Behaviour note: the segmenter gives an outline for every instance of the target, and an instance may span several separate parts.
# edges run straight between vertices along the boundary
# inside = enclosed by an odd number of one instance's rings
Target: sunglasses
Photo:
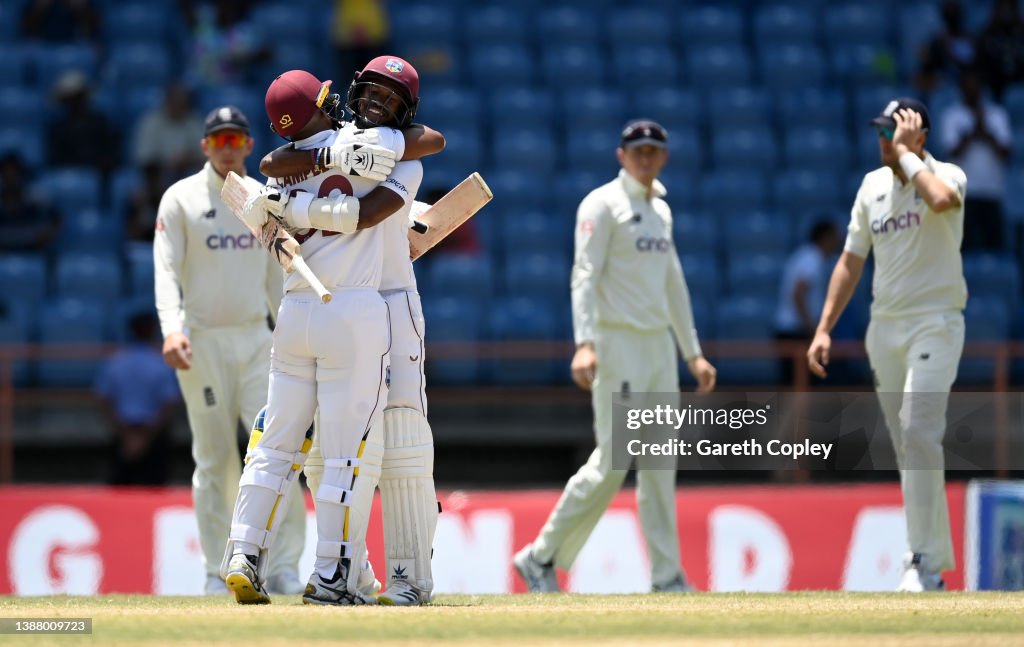
[[[892,141],[894,136],[894,129],[882,127],[877,129],[879,136],[884,138],[887,140]]]
[[[218,132],[207,135],[207,139],[210,145],[215,148],[222,148],[226,146],[237,149],[244,147],[249,139],[247,135],[236,132]]]

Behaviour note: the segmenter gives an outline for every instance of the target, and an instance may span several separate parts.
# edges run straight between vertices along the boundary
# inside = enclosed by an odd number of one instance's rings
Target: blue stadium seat
[[[416,116],[416,121],[427,124],[441,130],[447,134],[447,130],[454,126],[480,126],[484,117],[480,95],[476,90],[460,86],[442,84],[422,85],[421,103]]]
[[[270,119],[266,116],[265,103],[265,90],[253,85],[223,85],[204,89],[199,92],[197,99],[197,108],[203,118],[211,110],[227,105],[235,106],[245,114],[253,129],[260,125],[264,125]]]
[[[464,58],[453,40],[436,40],[431,37],[411,41],[403,51],[403,58],[411,62],[419,74],[421,81],[421,88],[426,88],[437,83],[458,83],[464,81],[465,69]]]
[[[44,344],[61,343],[99,344],[113,339],[104,310],[104,303],[90,300],[83,296],[79,298],[66,297],[44,304],[40,318],[40,342]],[[40,385],[48,387],[87,387],[91,385],[102,359],[80,360],[54,359],[38,361],[37,370]]]
[[[535,63],[528,49],[521,45],[482,45],[470,49],[470,71],[473,81],[480,87],[501,87],[507,85],[520,85],[533,83]]]
[[[97,169],[82,167],[67,167],[49,171],[35,183],[34,189],[41,195],[48,197],[53,205],[60,207],[66,216],[78,210],[85,209],[95,209],[100,206],[101,196],[101,177]]]
[[[13,313],[5,312],[4,306],[0,302],[0,346],[8,345],[17,346],[25,345],[31,341],[27,325]],[[28,385],[30,379],[30,363],[25,360],[16,360],[12,366],[14,384],[19,387]]]
[[[288,39],[273,41],[271,64],[274,70],[283,70],[301,69],[309,71],[319,78],[332,78],[329,71],[319,64],[323,62],[319,55],[319,48],[317,44],[309,41],[302,37],[297,39],[295,34],[289,34]],[[336,86],[332,85],[338,91],[346,86],[342,77]]]
[[[897,80],[898,71],[890,51],[873,44],[852,44],[832,51],[829,63],[831,77],[842,84],[871,87]]]
[[[521,296],[499,299],[492,306],[490,320],[490,337],[497,341],[552,340],[556,338],[558,329],[555,313],[555,302],[545,298]],[[547,384],[554,381],[559,361],[551,357],[523,359],[493,359],[488,362],[491,383],[501,385]]]
[[[422,300],[425,320],[429,322],[426,334],[427,349],[426,354],[426,368],[428,383],[435,385],[475,385],[480,381],[482,364],[480,360],[473,356],[462,359],[447,359],[432,353],[431,344],[435,342],[475,342],[483,337],[483,313],[489,309],[474,300],[450,296],[437,298],[424,297]],[[434,260],[442,260],[442,256]]]
[[[277,40],[283,40],[294,43],[301,42],[312,42],[317,35],[316,24],[311,18],[306,8],[299,3],[292,2],[262,3],[256,3],[249,12],[248,19],[256,33],[256,37],[268,44],[272,44]],[[317,16],[317,18],[331,20],[328,16]],[[290,68],[279,68],[283,71]],[[283,28],[286,24],[288,29]]]
[[[572,261],[569,254],[554,254],[534,252],[529,250],[510,250],[506,255],[503,278],[504,292],[511,296],[525,296],[563,299],[568,297]]]
[[[695,213],[675,213],[673,220],[673,235],[677,251],[681,254],[717,253],[718,248],[718,222],[711,214],[703,212]]]
[[[127,246],[125,252],[129,273],[129,292],[132,297],[147,296],[154,299],[154,259],[152,247],[147,244],[134,244]]]
[[[498,168],[517,169],[527,168],[534,172],[547,174],[553,171],[557,162],[557,151],[554,134],[549,127],[539,128],[512,128],[500,130],[494,133],[493,161]]]
[[[3,285],[3,298],[8,298],[15,302],[26,302],[33,303],[42,302],[45,295],[49,293],[47,264],[45,258],[42,254],[29,253],[2,253],[0,257],[0,285]]]
[[[466,13],[463,33],[468,44],[517,45],[529,44],[530,39],[530,31],[527,25],[525,12],[516,10],[510,5],[502,5],[498,4],[477,8]]]
[[[928,41],[942,32],[944,28],[939,4],[930,2],[921,2],[901,7],[899,11],[898,28],[897,26],[900,66],[900,70],[902,78],[911,78],[917,71],[919,64],[920,50]]]
[[[755,340],[765,341],[772,338],[772,323],[775,305],[774,298],[775,291],[764,293],[773,295],[759,298],[753,297],[729,298],[718,304],[716,331],[719,339]],[[718,379],[720,384],[777,384],[779,380],[779,363],[775,358],[757,359],[727,359],[722,358],[714,361],[718,374]]]
[[[616,47],[622,47],[667,46],[671,44],[673,26],[671,21],[667,19],[665,12],[647,7],[627,7],[609,13],[606,28],[609,41]]]
[[[175,16],[170,12],[166,11],[158,4],[147,2],[136,2],[132,3],[115,3],[103,14],[103,26],[106,36],[105,41],[114,44],[129,42],[163,44],[170,35],[171,20]],[[288,24],[289,28],[298,27],[302,21],[295,21],[293,12],[284,24]],[[259,12],[253,11],[253,17],[257,16]]]
[[[760,48],[796,43],[813,44],[818,35],[818,28],[814,10],[808,7],[786,3],[765,5],[758,8],[754,16],[753,29],[754,37]]]
[[[787,167],[791,169],[810,169],[831,168],[837,171],[845,171],[853,160],[853,152],[847,139],[845,129],[837,131],[823,128],[799,128],[785,130],[783,149]]]
[[[734,295],[771,295],[773,299],[777,293],[784,259],[781,254],[754,254],[748,255],[736,254],[729,257],[727,273],[730,293]]]
[[[569,132],[566,151],[567,167],[569,171],[586,171],[596,173],[602,176],[607,176],[609,181],[618,171],[619,166],[614,153],[620,141],[619,133],[615,130],[604,130],[582,129]]]
[[[632,94],[633,104],[631,108],[631,114],[652,119],[663,125],[669,132],[670,140],[677,128],[684,127],[688,128],[703,126],[703,112],[701,106],[701,101],[697,92],[693,90],[676,88],[660,88],[650,92]]]
[[[690,45],[702,45],[707,44],[735,46],[743,41],[744,35],[742,14],[738,8],[724,4],[714,5],[709,4],[680,12],[682,41]]]
[[[849,115],[851,122],[859,130],[870,131],[868,124],[870,120],[879,115],[889,102],[896,97],[909,96],[914,97],[915,93],[908,87],[888,84],[875,87],[864,87],[859,89],[851,95],[852,107]]]
[[[705,47],[692,47],[687,54],[687,69],[692,86],[707,89],[750,84],[752,79],[751,62],[748,53],[739,44],[731,46],[722,46],[712,45]]]
[[[55,269],[55,287],[57,295],[65,297],[74,297],[102,303],[111,303],[120,298],[123,292],[122,287],[123,272],[117,254],[111,253],[66,252],[57,259]]]
[[[832,48],[839,49],[860,45],[869,45],[877,47],[887,46],[891,41],[891,29],[896,21],[884,12],[877,11],[877,7],[853,2],[845,4],[828,6],[824,9],[823,30],[826,41]]]
[[[133,166],[121,166],[112,173],[109,184],[108,193],[110,197],[110,209],[112,216],[123,221],[128,219],[128,212],[132,196],[141,183],[141,176],[139,170]]]
[[[1012,118],[1020,115],[1024,115],[1024,82],[1018,82],[1007,87],[1003,100],[1003,105],[1007,112]]]
[[[548,128],[557,123],[554,97],[550,91],[528,87],[498,88],[489,94],[489,121],[496,130],[519,127],[541,127]]]
[[[537,19],[538,40],[542,43],[560,42],[567,45],[587,45],[594,46],[598,44],[600,33],[598,20],[593,9],[567,6],[543,8]]]
[[[712,157],[716,168],[725,169],[770,171],[775,168],[779,160],[779,151],[773,132],[767,127],[747,127],[749,128],[731,130],[727,129],[716,132],[712,139]]]
[[[813,45],[799,45],[792,44],[772,47],[762,50],[759,58],[760,76],[765,85],[776,90],[789,90],[820,86],[825,78],[826,65],[825,60],[819,49]]]
[[[578,44],[567,45],[557,41],[544,49],[542,57],[543,79],[550,89],[587,88],[601,85],[605,82],[606,56],[598,47],[587,44]]]
[[[840,185],[838,177],[831,170],[819,171],[784,171],[776,177],[774,189],[774,199],[775,209],[781,213],[791,216],[808,213],[819,213],[841,208],[853,199],[849,196],[843,196],[840,191]]]
[[[989,297],[976,297],[972,295],[969,299],[965,311],[965,340],[970,341],[1003,341],[1009,339],[1011,330],[1010,309],[1002,299]],[[994,361],[986,358],[977,358],[965,357],[961,359],[956,382],[960,384],[980,384],[991,383],[994,376]]]
[[[441,129],[447,142],[443,153],[444,163],[456,168],[463,169],[465,176],[480,167],[483,160],[483,148],[479,128],[472,126],[467,127],[459,125]],[[428,158],[424,160],[424,167],[436,164],[435,159]]]
[[[523,208],[550,208],[551,203],[550,186],[551,178],[547,176],[537,176],[528,169],[495,169],[482,174],[485,178],[494,195],[500,197],[500,204],[506,207]]]
[[[431,160],[424,164],[424,175],[421,185],[421,192],[434,188],[442,189],[446,192],[454,187],[468,175],[469,170],[457,161],[451,163],[442,156],[435,161]],[[493,190],[494,184],[490,172],[481,173]]]
[[[1021,303],[1021,293],[1020,268],[1012,255],[974,252],[963,254],[963,270],[970,299],[995,299],[1004,302],[1011,312],[1015,312]]]
[[[36,129],[44,127],[46,123],[48,101],[44,92],[23,87],[6,86],[0,88],[0,114],[4,115],[3,128],[19,128]]]
[[[617,137],[627,118],[627,107],[625,95],[618,90],[593,87],[584,89],[563,92],[561,98],[561,108],[564,115],[571,115],[572,130],[577,131],[589,129],[605,131],[610,131]]]
[[[563,257],[571,254],[573,247],[572,239],[575,219],[559,214],[551,214],[539,211],[513,211],[504,213],[499,225],[501,231],[500,240],[507,254],[512,255],[521,254],[526,251]]]
[[[697,331],[698,339],[703,340],[708,340],[713,338],[717,320],[716,313],[715,302],[703,296],[696,296],[691,292],[690,297],[691,305],[691,309],[693,313],[694,325]],[[688,375],[688,371],[685,366],[681,364],[680,368],[683,375]]]
[[[553,186],[555,197],[555,203],[551,206],[553,213],[566,220],[570,223],[570,228],[574,225],[578,207],[583,198],[599,186],[611,180],[613,176],[594,171],[582,170],[571,170],[557,175]]]
[[[765,175],[751,170],[737,170],[729,169],[708,173],[701,178],[700,189],[701,203],[705,210],[719,210],[723,212],[733,212],[745,209],[750,210],[762,209],[768,200],[769,194]]]
[[[681,126],[669,131],[668,146],[670,154],[670,163],[676,170],[684,170],[691,173],[699,173],[705,169],[703,148],[699,129],[695,126]]]
[[[476,255],[464,254],[443,254],[431,260],[429,285],[433,294],[439,294],[486,303],[494,293],[493,274],[491,264],[488,259]]]
[[[680,260],[691,295],[695,298],[700,298],[706,302],[714,304],[724,288],[718,254],[713,250],[701,250],[689,251],[684,242],[682,247],[677,250],[681,252]]]
[[[453,41],[457,35],[456,23],[453,7],[443,3],[436,3],[426,2],[409,6],[403,6],[400,11],[395,11],[390,14],[390,20],[393,36],[393,41],[398,47],[418,42],[429,41],[435,43],[445,43]]]
[[[162,46],[149,43],[131,43],[113,47],[104,70],[105,82],[123,88],[143,86],[156,87],[163,87],[171,78],[172,69],[170,57],[167,50]]]
[[[65,216],[57,242],[57,247],[62,253],[70,251],[93,252],[119,252],[124,234],[123,221],[109,213],[92,208],[76,209]]]
[[[45,154],[44,149],[45,139],[42,126],[36,127],[13,127],[0,129],[0,154],[14,153],[30,168],[37,169],[41,167],[44,161]]]
[[[791,246],[793,236],[789,219],[779,215],[760,211],[748,212],[744,211],[730,214],[724,218],[724,247],[728,252],[730,260],[746,256],[767,255],[783,259]]]
[[[838,89],[822,87],[805,87],[801,88],[780,90],[776,93],[775,110],[778,126],[783,132],[791,128],[823,128],[835,131],[846,131],[850,123],[847,116],[847,102],[843,93]],[[880,111],[882,106],[878,106],[876,113]]]
[[[695,210],[701,208],[701,197],[699,187],[700,177],[698,169],[690,168],[688,163],[673,156],[658,178],[667,189],[666,200],[675,213],[691,210]]]
[[[681,75],[674,51],[667,46],[634,46],[630,47],[616,47],[613,54],[612,65],[616,78],[629,80],[630,85],[645,95],[648,89],[675,86]]]
[[[1024,195],[1024,165],[1012,166],[1007,175],[1007,189],[1004,198],[1004,207],[1008,222],[1013,223],[1024,223],[1024,201],[1019,200],[1018,196]]]
[[[96,80],[98,72],[98,63],[99,59],[96,48],[87,44],[47,44],[44,54],[37,55],[35,61],[36,83],[41,91],[48,92],[53,84],[60,78],[63,73],[73,70],[78,70],[91,79]]]
[[[714,132],[751,127],[762,127],[770,124],[772,105],[769,94],[762,89],[754,87],[731,87],[711,90],[708,94],[707,112],[709,124]]]
[[[1024,146],[1014,145],[1011,157],[1011,164],[1017,167],[1024,166]],[[1024,123],[1018,123],[1020,122],[1012,124],[1012,138],[1015,143],[1024,141]]]
[[[0,66],[0,87],[29,85],[36,78],[35,69],[37,54],[36,45],[30,42],[4,42],[0,37],[0,60],[4,61],[4,65]]]

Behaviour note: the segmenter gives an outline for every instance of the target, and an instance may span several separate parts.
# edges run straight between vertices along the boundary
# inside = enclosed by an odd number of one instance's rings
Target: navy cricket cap
[[[890,100],[879,115],[870,121],[870,125],[878,127],[895,129],[896,125],[892,115],[899,110],[904,109],[910,109],[920,114],[922,119],[922,127],[925,131],[930,129],[930,119],[928,111],[925,105],[921,102],[912,98],[903,97]]]
[[[668,134],[666,130],[658,123],[648,119],[638,119],[628,122],[622,131],[620,146],[626,148],[647,144],[663,148],[667,147]]]
[[[204,123],[204,134],[209,135],[220,130],[233,129],[239,130],[248,134],[250,130],[249,123],[244,114],[237,108],[233,106],[222,106],[211,111],[207,116]]]

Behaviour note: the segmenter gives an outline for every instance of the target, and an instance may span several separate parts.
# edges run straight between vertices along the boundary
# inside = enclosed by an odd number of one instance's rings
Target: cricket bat
[[[324,303],[330,303],[332,296],[302,258],[300,244],[286,230],[281,222],[272,216],[260,231],[254,231],[246,225],[262,247],[267,250],[288,273],[296,271],[307,281]],[[240,216],[250,195],[249,189],[237,174],[229,171],[220,195],[227,207],[241,220]]]
[[[439,200],[432,207],[416,201],[410,217],[417,223],[409,230],[410,258],[414,261],[432,248],[476,213],[493,198],[493,194],[479,173],[474,172]]]

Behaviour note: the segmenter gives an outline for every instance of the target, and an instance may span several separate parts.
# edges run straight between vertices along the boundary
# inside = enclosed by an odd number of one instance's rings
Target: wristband
[[[908,180],[913,180],[914,176],[921,171],[927,168],[924,162],[914,153],[909,151],[899,156],[899,162],[902,169]]]

